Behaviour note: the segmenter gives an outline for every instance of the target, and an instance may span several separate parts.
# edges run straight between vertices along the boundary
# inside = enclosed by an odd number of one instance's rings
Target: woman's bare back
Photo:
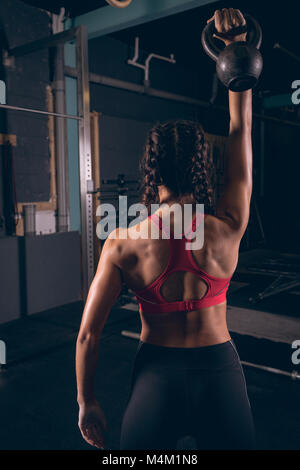
[[[224,303],[194,311],[186,312],[154,313],[146,314],[140,313],[142,324],[141,340],[150,343],[176,347],[194,347],[227,341],[230,337],[226,323],[226,301]],[[160,235],[159,239],[151,239],[151,220],[148,218],[135,227],[127,230],[119,229],[118,235],[127,239],[115,240],[118,249],[119,266],[122,272],[122,276],[128,287],[134,291],[143,289],[150,285],[161,275],[168,263],[170,252],[169,242]],[[199,268],[212,276],[220,278],[227,278],[232,275],[236,267],[238,257],[239,237],[229,229],[225,222],[210,215],[206,215],[204,225],[204,240],[203,247],[198,250],[193,250],[193,256]],[[165,300],[170,302],[183,300],[200,299],[206,294],[207,288],[206,282],[191,272],[179,271],[173,273],[166,279],[161,288],[161,293]],[[131,239],[133,231],[143,233],[145,238]],[[170,227],[171,232],[174,225],[171,216]]]

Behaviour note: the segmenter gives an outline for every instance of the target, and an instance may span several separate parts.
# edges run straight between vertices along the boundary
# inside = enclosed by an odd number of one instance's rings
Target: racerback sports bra
[[[232,276],[225,278],[219,278],[208,274],[204,271],[200,269],[193,257],[192,250],[186,249],[186,243],[193,238],[188,236],[195,231],[204,215],[197,213],[194,218],[190,229],[178,239],[169,236],[164,229],[161,218],[156,214],[149,216],[153,223],[165,234],[169,244],[169,259],[166,267],[159,277],[148,286],[140,290],[135,290],[134,293],[138,302],[141,313],[165,313],[179,311],[190,311],[212,306],[222,303],[226,300],[226,295],[229,285]],[[192,273],[205,282],[207,290],[204,296],[200,299],[176,301],[169,302],[162,296],[161,291],[162,286],[168,277],[173,273],[183,271]]]

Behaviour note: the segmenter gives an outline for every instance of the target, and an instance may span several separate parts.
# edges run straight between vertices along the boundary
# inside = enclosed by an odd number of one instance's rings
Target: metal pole
[[[204,107],[212,107],[211,103],[201,100],[160,90],[129,82],[93,73],[89,73],[89,81],[93,83],[106,86],[133,92],[144,95],[148,95],[152,96],[171,100],[175,101],[179,101],[187,104],[196,105]],[[65,68],[65,75],[75,78],[78,76],[75,68],[67,66]],[[214,106],[214,107],[224,111],[228,111],[227,107],[218,106]]]
[[[18,56],[22,56],[26,54],[31,53],[43,49],[55,46],[59,44],[64,43],[70,41],[75,38],[76,34],[77,28],[71,28],[71,29],[52,35],[50,35],[41,39],[30,42],[20,46],[18,46],[9,50],[9,55],[16,57]]]
[[[89,76],[89,82],[114,88],[121,89],[144,95],[152,96],[158,98],[174,101],[201,107],[214,109],[228,113],[229,111],[227,107],[218,105],[215,105],[205,101],[186,96],[168,92],[128,82],[113,78],[91,73]],[[283,124],[290,126],[300,127],[300,122],[295,122],[281,119],[270,116],[253,113],[253,117],[260,120]],[[65,75],[72,77],[76,77],[77,75],[76,69],[72,67],[65,67]]]
[[[277,49],[281,51],[287,55],[288,55],[292,58],[298,62],[300,62],[300,57],[296,55],[296,54],[285,48],[278,43],[275,43],[273,47],[275,49]]]
[[[259,122],[260,128],[260,197],[264,196],[264,185],[265,157],[265,123],[262,119],[260,123]],[[264,109],[262,109],[262,115],[264,115]]]
[[[248,367],[256,368],[264,371],[280,375],[283,375],[289,377],[293,379],[300,379],[300,373],[299,373],[295,370],[291,372],[286,371],[279,369],[252,363],[245,361],[241,361],[242,364]]]
[[[83,118],[80,116],[71,115],[67,114],[63,114],[52,112],[44,111],[31,108],[27,108],[10,105],[4,104],[0,104],[0,108],[16,111],[21,111],[46,115],[50,115],[63,118],[70,119],[80,120]]]
[[[87,192],[93,190],[92,169],[90,127],[90,102],[89,79],[88,56],[88,35],[86,26],[82,25],[78,27],[76,35],[76,53],[77,75],[78,113],[83,116],[83,120],[79,121],[79,155],[80,177],[81,209],[81,235],[82,257],[83,289],[83,298],[85,299],[87,295],[89,287],[94,275],[93,237],[93,202],[92,195]]]
[[[59,232],[68,232],[68,220],[67,189],[67,155],[65,141],[65,123],[64,119],[60,117],[56,117],[55,122],[55,143],[56,151],[57,173],[57,191],[58,213],[57,226]],[[65,114],[65,99],[64,56],[64,44],[59,44],[56,48],[54,86],[55,110],[60,114]]]

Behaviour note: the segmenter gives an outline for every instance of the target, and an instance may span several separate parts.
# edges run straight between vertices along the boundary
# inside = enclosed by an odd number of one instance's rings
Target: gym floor
[[[78,302],[2,325],[0,329],[0,335],[7,344],[9,360],[6,369],[0,373],[1,400],[0,405],[1,422],[6,424],[0,428],[0,449],[92,449],[81,437],[77,424],[77,411],[74,362],[75,344],[83,307],[82,303]],[[136,340],[121,335],[122,330],[140,331],[140,321],[136,312],[127,305],[112,309],[100,340],[99,363],[96,381],[97,396],[106,413],[109,429],[106,442],[107,449],[118,449],[121,420],[129,389],[131,368],[137,344]],[[244,366],[250,401],[252,405],[256,428],[259,449],[299,449],[300,435],[300,413],[299,402],[300,382],[287,377]],[[241,361],[257,362],[257,357],[264,358],[266,363],[274,367],[287,367],[291,352],[290,344],[238,333],[236,329],[232,334],[239,350]],[[291,313],[296,307],[296,295],[281,293],[275,297],[263,300],[255,309],[263,314],[267,311],[273,315],[276,322],[277,311],[283,312],[287,303]],[[233,288],[229,296],[229,309],[249,307],[247,300],[250,288],[257,289],[262,287],[261,281],[256,281],[239,289]],[[178,442],[177,449],[193,449],[194,441],[191,437],[185,436]],[[237,274],[233,283],[239,283]],[[299,371],[299,366],[292,367]]]

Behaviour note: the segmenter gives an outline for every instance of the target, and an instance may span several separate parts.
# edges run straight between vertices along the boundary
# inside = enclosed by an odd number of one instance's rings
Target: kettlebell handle
[[[219,53],[223,50],[217,46],[213,37],[213,34],[217,33],[215,26],[214,21],[212,21],[206,25],[202,32],[201,40],[203,48],[208,55],[217,63]],[[247,39],[247,43],[253,46],[258,49],[260,48],[262,40],[262,32],[261,28],[259,24],[251,15],[245,15],[246,25],[248,35]],[[241,33],[241,29],[237,27],[236,35]]]

